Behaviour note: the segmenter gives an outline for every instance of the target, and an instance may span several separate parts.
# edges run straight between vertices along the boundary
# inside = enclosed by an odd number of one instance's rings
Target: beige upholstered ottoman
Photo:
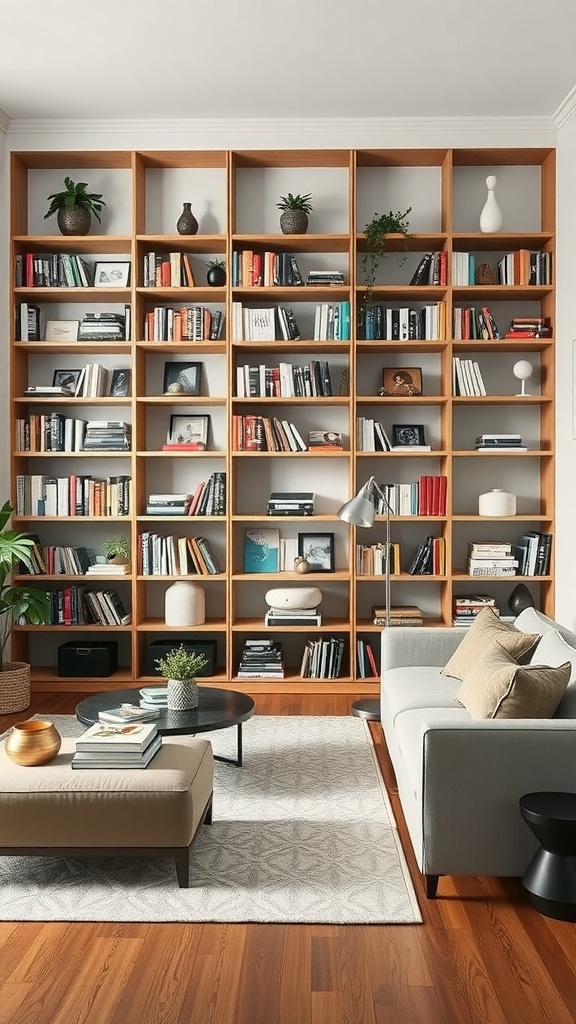
[[[42,767],[23,767],[15,764],[7,757],[3,741],[0,745],[0,855],[85,857],[92,856],[145,856],[174,857],[179,887],[188,887],[189,849],[201,824],[212,822],[213,760],[211,743],[207,739],[183,736],[165,737],[162,746],[146,770],[73,770],[70,763],[76,740],[63,738],[60,752],[54,761]]]

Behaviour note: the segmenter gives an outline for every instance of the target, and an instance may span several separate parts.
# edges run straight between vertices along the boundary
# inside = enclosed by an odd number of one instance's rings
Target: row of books
[[[487,393],[480,368],[477,361],[454,356],[453,359],[453,396],[476,397],[486,396]]]
[[[282,642],[271,639],[262,638],[258,639],[245,639],[237,673],[239,678],[284,678],[285,667]]]
[[[384,307],[380,305],[372,305],[358,310],[358,336],[367,341],[374,340],[444,340],[446,332],[446,305],[443,300],[432,305],[425,305],[420,308],[402,307]]]
[[[15,287],[45,287],[64,288],[91,287],[94,282],[94,265],[76,254],[64,253],[51,253],[45,254],[28,252],[21,254],[17,254],[15,260]]]
[[[302,286],[304,282],[296,258],[288,252],[280,252],[266,251],[262,252],[246,249],[242,250],[234,250],[232,256],[232,287],[243,287]]]
[[[87,590],[74,586],[47,592],[50,602],[49,625],[78,625],[97,624],[107,626],[128,625],[131,620],[131,616],[126,610],[121,598],[115,590]]]
[[[448,254],[444,251],[437,251],[435,252],[427,253],[423,255],[410,281],[410,285],[423,285],[446,286],[447,282],[447,272]],[[452,262],[454,267],[454,257],[460,254],[454,253]]]
[[[162,576],[217,575],[222,571],[218,560],[208,540],[204,536],[190,537],[165,536],[146,531],[140,534],[138,542],[138,573],[145,576],[156,575]]]
[[[379,678],[379,674],[373,649],[371,643],[361,638],[357,640],[356,662],[357,660],[357,674],[359,678]]]
[[[143,257],[142,278],[143,287],[195,287],[195,283],[190,254],[181,252],[165,252],[161,253],[150,251],[145,253]]]
[[[57,451],[78,452],[83,451],[87,422],[81,418],[68,417],[56,412],[46,414],[39,414],[31,413],[28,417],[17,418],[15,426],[15,449],[19,452],[42,452]]]
[[[22,565],[20,570],[31,575],[85,575],[90,567],[96,563],[95,554],[83,546],[57,545],[43,545],[38,538],[34,538],[34,546],[29,550],[30,562],[30,568]]]
[[[453,286],[464,286],[473,285],[480,282],[476,282],[476,257],[474,253],[462,251],[456,251],[452,253],[451,262],[451,282]]]
[[[143,329],[143,341],[148,342],[159,342],[168,341],[172,342],[193,341],[216,341],[221,337],[224,321],[224,313],[220,310],[213,310],[204,305],[174,307],[156,306],[145,314]]]
[[[242,302],[234,301],[232,305],[232,325],[234,341],[275,341],[280,336],[282,340],[289,341],[301,339],[301,333],[293,310],[283,306],[263,307],[254,308],[243,306]]]
[[[301,678],[318,679],[335,679],[340,675],[345,646],[345,639],[333,637],[320,638],[314,639],[308,639],[305,643],[300,668],[300,674]]]
[[[262,363],[257,366],[239,365],[236,371],[236,387],[237,397],[328,397],[333,395],[330,367],[327,361],[312,360],[309,364],[300,365],[282,362],[272,367]]]
[[[114,724],[102,718],[89,728],[75,741],[75,751],[71,760],[71,767],[76,770],[144,769],[150,763],[162,746],[162,737],[154,723],[129,720],[123,723]]]
[[[395,483],[384,483],[378,484],[386,499],[385,503],[379,495],[375,495],[373,500],[378,514],[386,514],[386,503],[391,515],[410,516],[446,516],[447,475],[434,475],[422,474],[415,480],[411,482]]]
[[[370,417],[359,416],[356,420],[356,442],[357,450],[362,451],[391,451],[393,447],[390,438],[381,422]]]
[[[356,571],[359,576],[386,575],[386,545],[382,543],[364,544],[358,543],[356,547]],[[400,575],[401,567],[400,545],[392,542],[389,547],[390,555],[390,575]]]
[[[453,340],[481,340],[488,341],[501,339],[501,333],[489,307],[455,307],[453,311]]]
[[[37,474],[19,474],[16,478],[16,501],[15,508],[17,516],[129,516],[131,505],[131,477],[126,475],[114,476],[99,480],[87,475],[74,475],[58,478]]]
[[[192,493],[150,493],[147,499],[146,514],[153,516],[224,516],[226,511],[226,474],[222,471],[214,471],[207,480],[199,481]]]
[[[411,575],[444,575],[446,571],[446,545],[444,537],[428,536],[416,549],[406,571]]]
[[[290,451],[294,452],[307,451],[308,447],[297,428],[292,422],[274,417],[267,417],[255,415],[242,416],[235,413],[232,418],[232,447],[234,451]]]
[[[548,251],[532,251],[522,248],[502,257],[497,264],[499,284],[520,286],[537,285],[552,285],[552,272],[553,264],[552,253]]]
[[[550,566],[552,539],[551,533],[535,531],[526,531],[516,543],[508,542],[470,542],[468,553],[468,570],[470,575],[481,576],[543,576],[548,574]]]
[[[351,308],[348,300],[335,303],[323,303],[316,306],[314,318],[313,340],[318,341],[348,341],[351,337]]]

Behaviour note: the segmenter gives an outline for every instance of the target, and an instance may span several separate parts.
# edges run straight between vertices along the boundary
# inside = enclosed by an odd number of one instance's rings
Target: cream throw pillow
[[[466,708],[474,719],[540,719],[553,717],[567,686],[570,676],[571,666],[569,662],[557,667],[538,665],[521,666],[517,664],[512,656],[497,642],[491,650],[486,652],[466,674],[455,698]]]
[[[503,622],[491,608],[487,607],[479,613],[446,666],[442,670],[442,674],[462,679],[474,667],[481,656],[493,647],[496,641],[515,658],[520,657],[536,644],[540,638],[540,634],[530,634],[518,631],[514,626]]]

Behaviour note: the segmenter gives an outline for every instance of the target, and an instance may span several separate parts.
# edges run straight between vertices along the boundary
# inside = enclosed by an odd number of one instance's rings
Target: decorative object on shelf
[[[282,212],[280,218],[280,225],[281,231],[285,234],[305,234],[308,228],[308,214],[312,212],[311,193],[303,195],[288,193],[287,196],[281,196],[280,201],[276,205]]]
[[[479,495],[478,510],[479,515],[484,516],[504,517],[516,515],[516,495],[499,488],[495,488],[487,492]]]
[[[122,565],[130,564],[130,541],[126,536],[116,535],[109,538],[105,539],[102,545],[108,562],[115,564]]]
[[[221,259],[214,259],[207,261],[206,266],[208,267],[207,278],[208,285],[212,287],[222,287],[226,285],[226,276],[225,261]]]
[[[198,222],[191,210],[191,202],[184,202],[182,212],[179,217],[176,224],[177,232],[181,235],[189,235],[189,236],[197,234],[199,226]]]
[[[82,182],[74,183],[69,176],[64,179],[65,190],[49,195],[50,206],[44,217],[44,220],[56,213],[59,230],[64,235],[86,235],[90,230],[92,213],[100,223],[101,221],[100,212],[106,204],[101,195],[87,192],[87,183]]]
[[[518,616],[524,609],[536,606],[534,599],[528,587],[523,583],[519,583],[512,591],[508,599],[508,606],[513,615]]]
[[[389,234],[402,235],[404,239],[402,257],[399,265],[405,264],[408,255],[410,238],[408,216],[413,208],[409,206],[404,213],[398,211],[395,215],[391,210],[386,214],[376,214],[365,226],[365,248],[362,255],[362,269],[364,278],[365,294],[365,303],[371,302],[376,279],[376,275],[380,262],[388,252],[386,239]]]
[[[11,573],[15,562],[20,561],[30,571],[32,567],[31,554],[35,544],[34,540],[23,533],[5,529],[14,508],[6,501],[0,510],[0,714],[9,714],[26,709],[30,703],[30,665],[23,662],[4,662],[4,653],[14,625],[20,619],[35,626],[47,623],[50,617],[50,602],[46,592],[25,586],[13,586],[6,583],[7,576]]]
[[[56,758],[61,746],[61,736],[51,721],[28,721],[14,725],[5,742],[6,753],[12,761],[21,766],[40,766],[48,763]]]
[[[517,393],[515,397],[530,397],[530,393],[526,391],[526,381],[532,376],[533,370],[533,365],[527,360],[519,360],[514,364],[513,369],[514,376],[521,381],[521,392]]]
[[[265,599],[269,606],[276,608],[291,609],[312,609],[317,607],[321,602],[322,598],[322,594],[319,588],[315,587],[286,587],[284,588],[274,588],[268,591],[265,595]]]
[[[197,584],[187,580],[173,582],[167,589],[165,596],[165,623],[169,626],[190,626],[203,624],[205,620],[205,594],[203,588]]]
[[[310,570],[310,565],[307,559],[304,557],[299,556],[294,559],[294,571],[300,575],[307,574]]]
[[[482,262],[477,266],[476,277],[476,284],[481,285],[493,285],[497,283],[496,275],[488,262]]]
[[[203,653],[191,653],[181,644],[178,648],[174,648],[165,655],[155,661],[159,673],[167,679],[167,704],[169,710],[177,711],[188,710],[198,706],[199,697],[196,677],[208,661]]]
[[[496,198],[495,191],[497,183],[497,177],[494,175],[489,175],[486,179],[486,184],[488,191],[486,201],[481,212],[479,222],[480,231],[483,233],[494,233],[498,232],[502,229],[503,219],[501,211]]]
[[[408,368],[383,368],[382,375],[382,386],[378,392],[380,396],[385,397],[397,396],[404,397],[422,396],[422,375],[421,368],[417,367],[410,367]]]

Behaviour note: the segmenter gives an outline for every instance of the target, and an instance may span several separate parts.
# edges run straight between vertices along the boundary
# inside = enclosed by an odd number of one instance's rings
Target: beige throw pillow
[[[512,625],[502,622],[499,617],[491,608],[487,607],[479,613],[446,666],[442,670],[442,674],[462,679],[475,665],[480,657],[494,646],[496,641],[515,658],[519,658],[538,642],[540,635],[520,632]]]
[[[455,698],[467,709],[474,719],[540,719],[553,717],[565,691],[570,677],[571,666],[569,662],[557,667],[538,665],[521,666],[517,664],[512,656],[497,642],[490,651],[486,651],[466,674]]]

